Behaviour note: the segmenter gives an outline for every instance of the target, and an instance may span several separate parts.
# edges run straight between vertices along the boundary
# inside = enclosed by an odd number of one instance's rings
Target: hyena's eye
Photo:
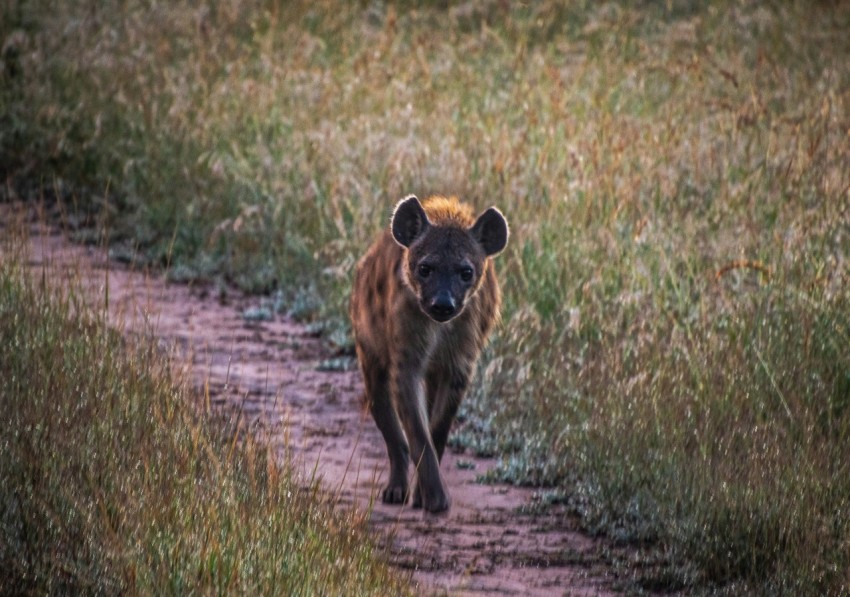
[[[474,274],[473,269],[469,267],[466,267],[461,270],[460,274],[463,281],[468,282],[472,280]]]
[[[429,266],[425,264],[420,264],[418,267],[418,272],[419,276],[423,278],[427,278],[430,274],[432,270],[433,269]]]

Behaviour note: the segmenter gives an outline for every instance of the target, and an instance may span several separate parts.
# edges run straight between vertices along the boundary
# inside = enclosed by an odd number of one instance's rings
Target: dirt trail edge
[[[331,355],[307,328],[278,315],[266,321],[251,321],[244,316],[261,301],[229,289],[226,294],[166,281],[161,272],[143,273],[108,259],[104,250],[74,245],[58,234],[34,225],[30,232],[29,266],[39,272],[53,270],[59,284],[78,280],[100,303],[107,294],[110,323],[129,333],[153,332],[184,366],[200,396],[207,392],[213,408],[240,409],[246,422],[265,436],[280,458],[290,458],[307,478],[317,475],[328,490],[338,496],[341,507],[371,508],[370,527],[387,547],[391,563],[410,570],[422,593],[549,595],[609,595],[613,580],[597,556],[599,544],[575,531],[571,518],[554,509],[535,515],[523,513],[522,507],[531,504],[534,491],[510,486],[477,484],[475,478],[495,465],[495,461],[447,452],[441,465],[454,503],[449,515],[433,516],[406,507],[388,506],[374,500],[386,476],[387,461],[384,444],[377,428],[360,403],[361,382],[358,371],[326,372],[316,366]]]

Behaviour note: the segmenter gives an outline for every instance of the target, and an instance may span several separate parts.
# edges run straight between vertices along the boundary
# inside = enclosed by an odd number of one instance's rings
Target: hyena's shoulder
[[[392,305],[400,295],[402,282],[399,274],[403,257],[403,250],[393,239],[389,231],[385,231],[376,240],[357,264],[350,304],[350,313],[355,333],[365,334],[367,330],[388,330],[392,309]]]
[[[393,239],[389,231],[385,230],[378,236],[357,264],[357,273],[358,279],[364,276],[376,276],[383,272],[391,272],[400,265],[403,255],[403,249]]]

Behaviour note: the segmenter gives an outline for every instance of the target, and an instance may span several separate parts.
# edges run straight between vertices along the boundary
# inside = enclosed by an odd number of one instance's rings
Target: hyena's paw
[[[451,500],[447,490],[442,483],[431,488],[431,491],[423,492],[420,483],[414,484],[412,499],[412,507],[415,509],[422,508],[426,511],[432,513],[440,513],[449,510],[451,504]]]
[[[404,504],[407,498],[408,490],[406,484],[393,483],[391,482],[383,489],[381,495],[383,504]]]

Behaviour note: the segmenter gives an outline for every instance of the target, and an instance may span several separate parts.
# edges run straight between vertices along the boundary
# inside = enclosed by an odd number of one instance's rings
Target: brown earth
[[[6,229],[23,226],[30,230],[28,265],[36,272],[48,272],[63,284],[80,283],[95,301],[107,298],[110,323],[128,333],[153,333],[176,358],[198,392],[214,408],[235,411],[284,458],[290,458],[307,478],[315,476],[338,498],[339,507],[363,508],[379,541],[387,545],[390,560],[399,567],[410,570],[422,593],[548,595],[599,595],[611,593],[614,579],[601,560],[602,545],[576,531],[575,521],[557,507],[542,508],[543,513],[529,514],[522,508],[534,503],[534,491],[506,485],[477,484],[476,478],[495,465],[495,461],[447,452],[441,465],[454,503],[448,515],[434,516],[410,508],[383,505],[376,496],[388,471],[385,447],[373,421],[360,404],[362,386],[358,371],[320,371],[318,365],[330,357],[329,349],[306,327],[274,313],[268,321],[246,318],[263,300],[233,291],[168,283],[161,272],[142,272],[108,259],[105,250],[72,244],[61,235],[40,225],[12,224],[8,212],[0,220],[7,222]]]

